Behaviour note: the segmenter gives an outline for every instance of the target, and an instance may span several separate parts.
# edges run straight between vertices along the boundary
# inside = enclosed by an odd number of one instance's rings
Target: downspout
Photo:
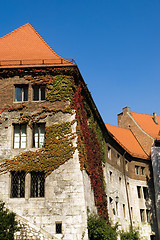
[[[129,195],[127,185],[126,173],[125,164],[125,158],[126,150],[123,155],[123,168],[125,183],[126,193],[128,206],[129,214],[130,222],[131,230],[133,230],[132,220],[131,211],[129,199]]]

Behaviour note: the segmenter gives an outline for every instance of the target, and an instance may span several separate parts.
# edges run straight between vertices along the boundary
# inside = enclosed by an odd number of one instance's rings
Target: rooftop
[[[160,116],[156,116],[156,121],[155,123],[153,115],[139,113],[131,112],[131,114],[134,119],[141,128],[148,134],[155,139],[159,139],[160,133]]]
[[[126,129],[114,126],[109,124],[105,124],[108,130],[112,135],[115,140],[131,155],[138,158],[147,159],[149,158],[147,154],[144,151],[133,134],[129,129]]]
[[[8,34],[0,38],[0,68],[9,67],[26,66],[30,66],[53,65],[72,65],[76,64],[71,60],[71,61],[63,58],[53,51],[52,49],[29,23],[28,23]]]

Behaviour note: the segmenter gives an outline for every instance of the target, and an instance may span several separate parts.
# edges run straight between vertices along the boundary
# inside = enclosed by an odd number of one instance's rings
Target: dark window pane
[[[41,87],[41,100],[45,100],[45,87],[43,87],[45,86]]]
[[[62,223],[56,223],[56,234],[61,234],[62,232]]]
[[[21,87],[16,87],[15,90],[16,90],[15,95],[15,101],[21,101],[22,100],[21,97]]]
[[[28,86],[24,86],[23,88],[23,92],[24,96],[23,97],[23,101],[28,101]]]
[[[32,172],[31,175],[31,197],[44,197],[44,190],[45,176],[43,172]]]
[[[12,173],[11,171],[11,197],[14,198],[24,198],[25,194],[25,172],[21,171],[23,172],[17,172],[13,171]]]
[[[33,89],[33,100],[35,101],[39,100],[39,86],[34,86]]]
[[[144,198],[146,201],[149,197],[148,188],[147,187],[143,187]]]

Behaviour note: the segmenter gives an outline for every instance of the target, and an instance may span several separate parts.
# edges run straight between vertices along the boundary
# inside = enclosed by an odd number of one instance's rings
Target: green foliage
[[[0,239],[3,240],[13,240],[14,238],[14,233],[19,230],[17,221],[15,219],[15,213],[11,212],[9,212],[9,210],[4,208],[4,203],[0,201]]]
[[[89,239],[92,240],[117,240],[117,235],[118,235],[116,230],[117,230],[118,225],[116,225],[113,227],[107,223],[104,219],[99,216],[95,214],[90,214],[88,218],[88,229]]]
[[[137,230],[133,230],[130,228],[131,229],[127,232],[122,231],[120,234],[121,240],[140,240],[139,233]]]
[[[25,151],[21,154],[17,156],[16,155],[13,159],[9,159],[5,160],[5,162],[1,164],[1,168],[0,170],[1,172],[12,171],[23,171],[27,172],[36,171],[44,171],[46,176],[70,159],[73,155],[75,148],[73,147],[73,143],[72,141],[75,136],[72,133],[71,126],[72,122],[65,122],[67,123],[56,124],[46,127],[45,141],[45,145],[44,148],[39,149],[35,151]]]
[[[52,81],[51,80],[47,86],[48,91],[47,94],[47,100],[51,102],[60,101],[71,101],[73,96],[73,84],[74,86],[73,79],[69,76],[59,75],[55,77],[54,78]]]

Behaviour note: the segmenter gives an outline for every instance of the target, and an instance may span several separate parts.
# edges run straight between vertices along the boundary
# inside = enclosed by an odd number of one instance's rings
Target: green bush
[[[118,225],[115,225],[115,227],[113,227],[110,225],[108,225],[104,219],[95,214],[90,214],[88,218],[88,229],[89,239],[92,240],[117,240],[117,232],[116,232]]]
[[[9,210],[4,208],[4,203],[0,201],[0,239],[3,240],[13,240],[14,238],[14,233],[18,230],[19,230],[17,221],[15,219],[15,213],[11,212],[9,212]]]
[[[127,232],[122,231],[120,234],[121,240],[140,240],[139,236],[139,232],[137,230],[133,230],[130,228],[131,229]]]

